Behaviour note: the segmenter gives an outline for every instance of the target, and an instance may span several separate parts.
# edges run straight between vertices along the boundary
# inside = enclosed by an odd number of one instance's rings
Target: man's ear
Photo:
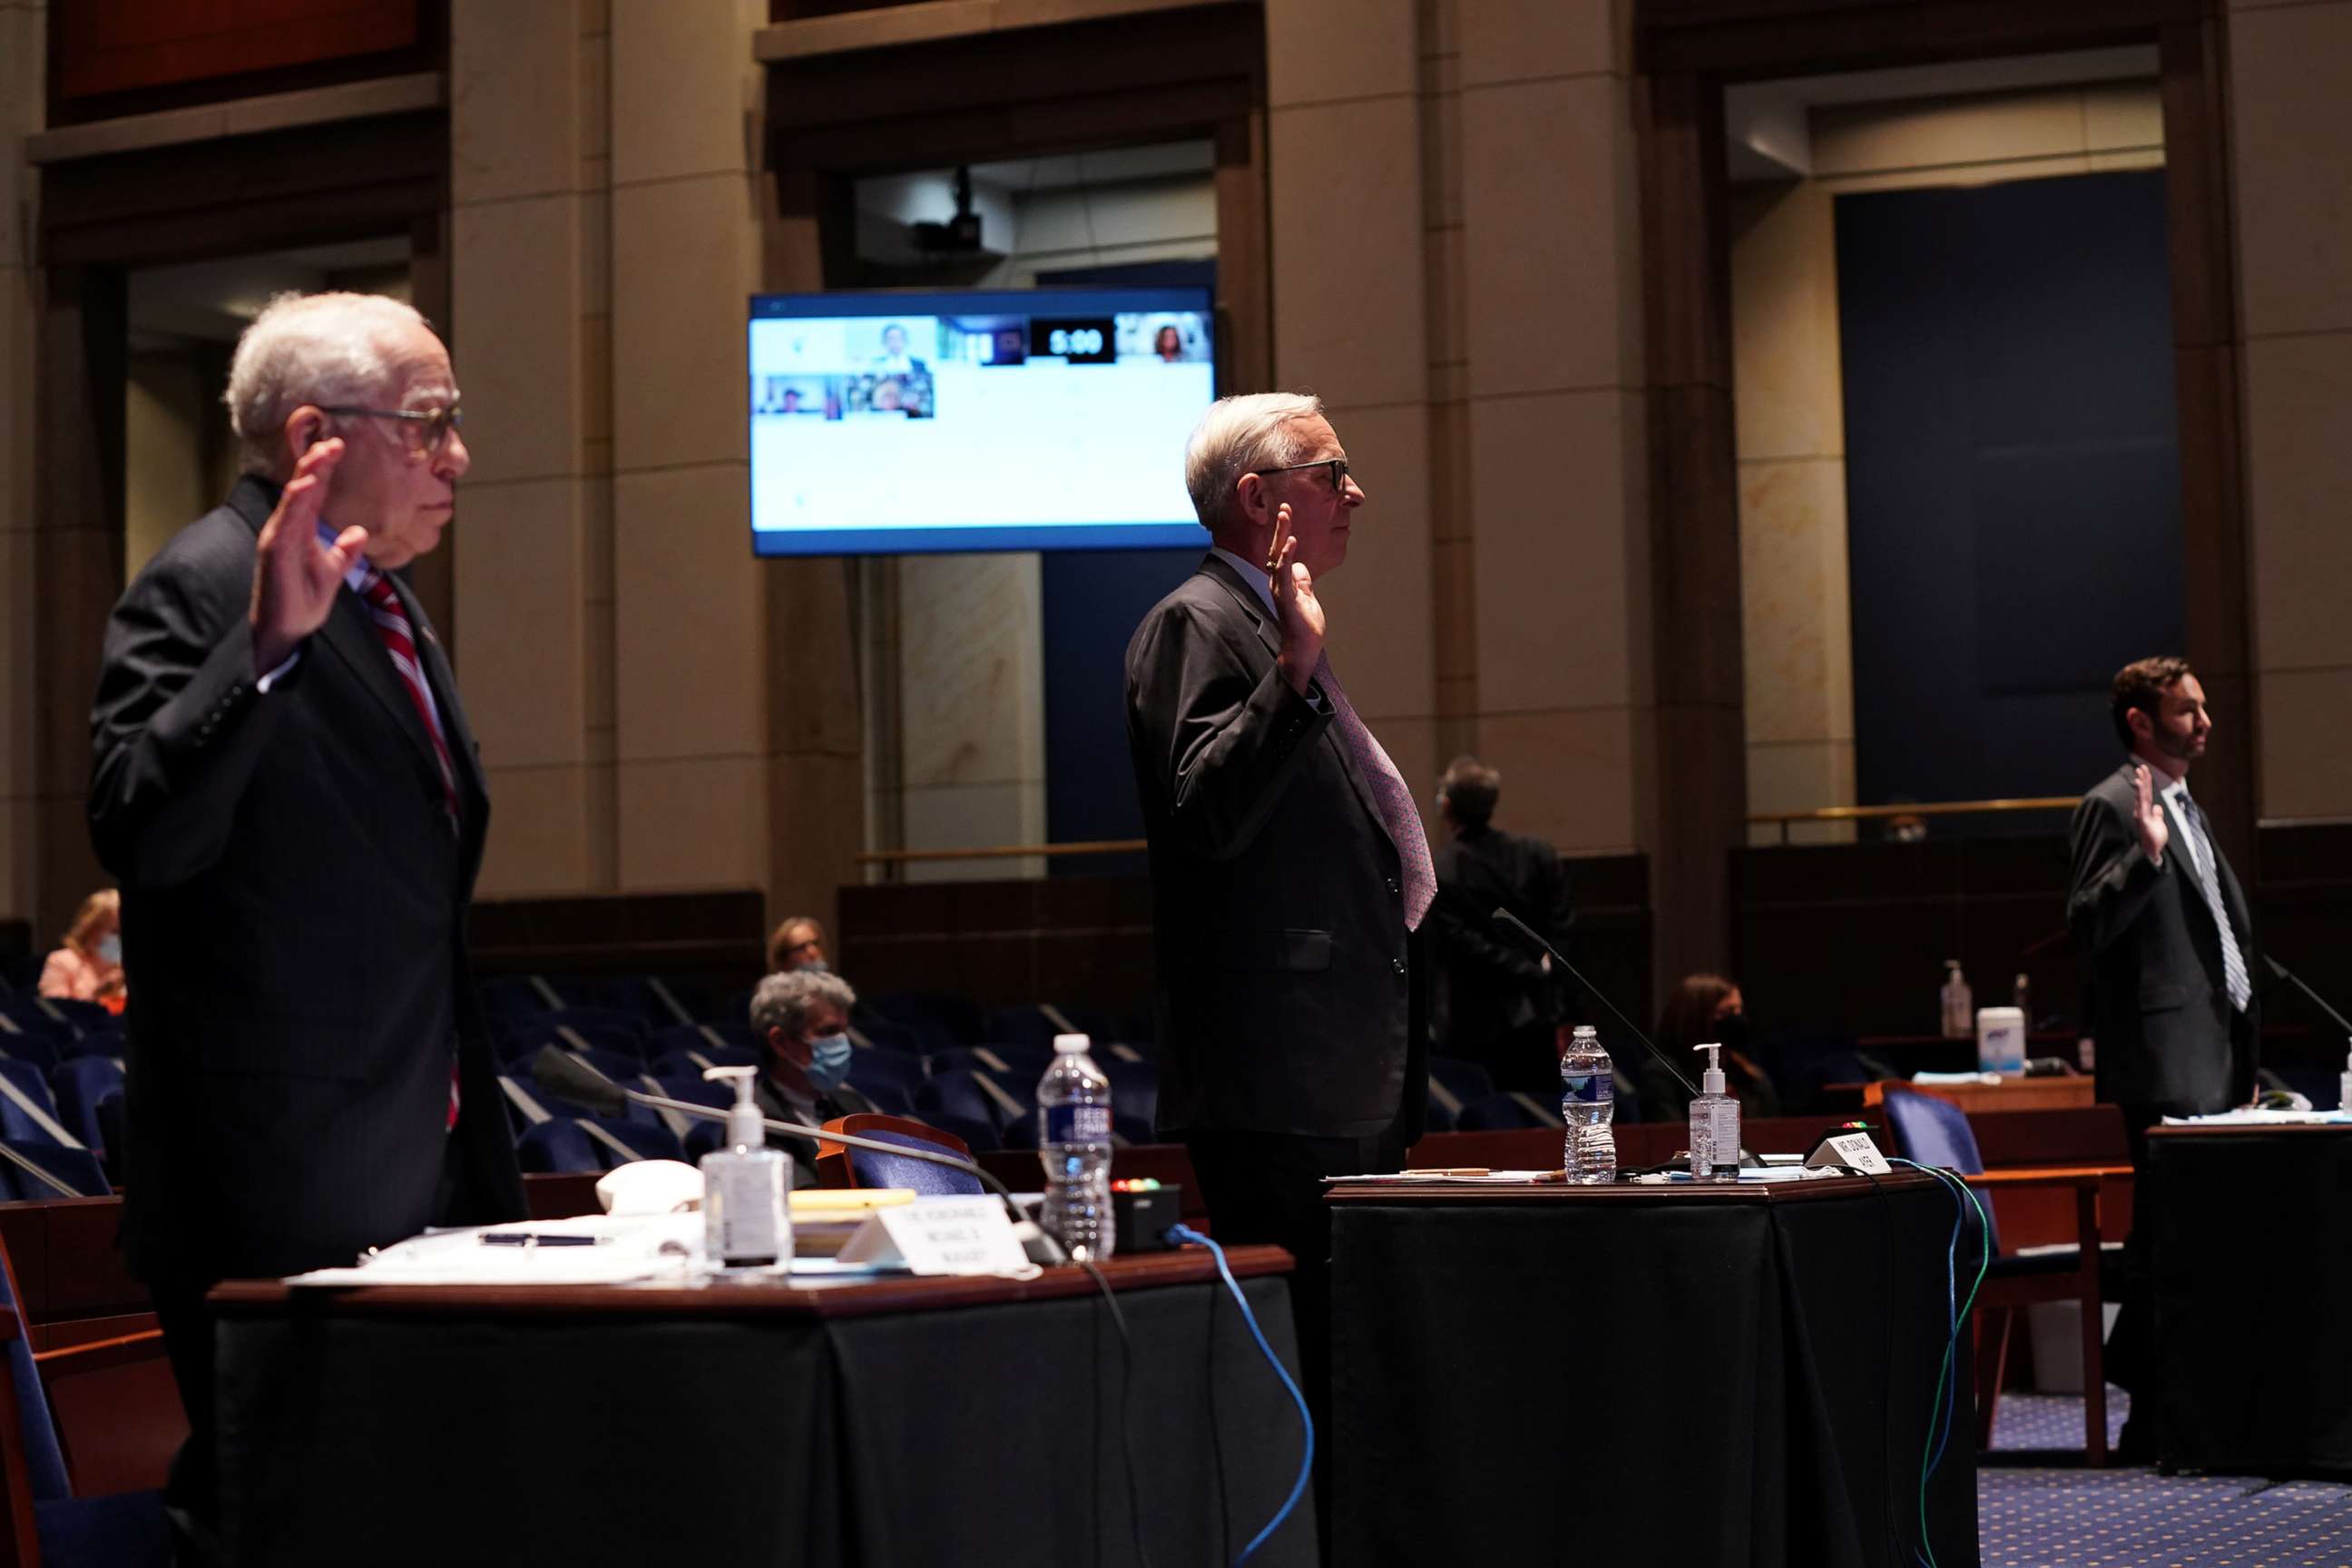
[[[2126,710],[2125,718],[2126,726],[2137,740],[2147,740],[2152,738],[2154,730],[2154,716],[2145,709],[2135,706]]]
[[[282,458],[285,472],[290,475],[310,447],[325,437],[328,423],[327,416],[317,406],[306,404],[299,406],[289,415],[282,428],[283,445]]]

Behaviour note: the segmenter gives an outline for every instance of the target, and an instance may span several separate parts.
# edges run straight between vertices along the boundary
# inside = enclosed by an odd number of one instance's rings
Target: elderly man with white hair
[[[1185,458],[1187,489],[1214,546],[1195,573],[1145,616],[1126,653],[1127,721],[1153,877],[1160,1041],[1158,1123],[1184,1142],[1220,1240],[1279,1243],[1293,1253],[1302,1366],[1314,1404],[1328,1385],[1328,1221],[1321,1195],[1324,1177],[1399,1166],[1425,1110],[1419,928],[1436,885],[1412,791],[1353,708],[1326,650],[1327,620],[1316,586],[1343,563],[1364,493],[1318,401],[1271,393],[1216,403],[1192,436]]]
[[[432,1226],[521,1216],[520,1180],[465,954],[464,918],[484,844],[488,799],[452,674],[421,606],[394,573],[441,542],[468,461],[454,374],[444,345],[413,308],[378,296],[328,294],[276,300],[239,340],[226,396],[245,469],[225,504],[177,533],[123,594],[110,620],[95,709],[89,816],[99,858],[121,881],[124,952],[142,981],[129,1031],[124,1247],[153,1294],[193,1431],[165,1494],[183,1530],[183,1561],[209,1556],[214,1516],[211,1283],[341,1264]]]

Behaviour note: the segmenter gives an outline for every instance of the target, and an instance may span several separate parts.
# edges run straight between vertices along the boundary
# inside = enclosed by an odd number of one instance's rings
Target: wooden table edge
[[[580,1317],[782,1318],[845,1318],[1080,1297],[1095,1293],[1095,1281],[1079,1267],[1047,1268],[1034,1279],[961,1276],[907,1277],[867,1281],[814,1284],[750,1283],[577,1285],[294,1286],[283,1280],[230,1280],[214,1287],[206,1300],[222,1318],[239,1319],[315,1312],[336,1316],[550,1315]],[[1100,1268],[1116,1292],[1218,1282],[1214,1261],[1203,1248],[1189,1248],[1113,1258]],[[1294,1267],[1290,1254],[1272,1245],[1227,1247],[1227,1264],[1237,1279],[1288,1275]]]

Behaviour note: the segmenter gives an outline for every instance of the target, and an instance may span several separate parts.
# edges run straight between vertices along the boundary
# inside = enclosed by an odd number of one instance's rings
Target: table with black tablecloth
[[[1389,1563],[1546,1562],[1695,1568],[1910,1568],[1920,1534],[1922,1464],[1949,1329],[1948,1260],[1956,1198],[1930,1176],[1903,1173],[1770,1184],[1402,1188],[1345,1184],[1334,1189],[1334,1503],[1328,1528],[1337,1561],[1360,1568]],[[1926,1494],[1928,1535],[1941,1568],[1968,1568],[1978,1560],[1971,1425],[1963,1407]],[[1965,1332],[1953,1368],[1963,1402],[1970,1385]]]
[[[2151,1266],[2161,1412],[2159,1458],[2167,1467],[2251,1475],[2341,1475],[2352,1471],[2352,1352],[2347,1349],[2346,1312],[2352,1300],[2352,1127],[2318,1125],[2257,1128],[2156,1127],[2147,1134],[2147,1220],[2152,1220]]]
[[[224,1521],[245,1564],[598,1563],[850,1564],[915,1563],[1129,1564],[1135,1562],[1120,1449],[1121,1348],[1103,1302],[1081,1270],[1060,1268],[1032,1280],[926,1279],[803,1290],[780,1286],[304,1289],[236,1282],[217,1289]],[[1116,1258],[1105,1266],[1134,1340],[1133,1445],[1148,1551],[1160,1566],[1227,1561],[1282,1505],[1300,1462],[1299,1417],[1202,1250]],[[1286,1253],[1249,1247],[1230,1252],[1253,1312],[1296,1377]],[[1253,1562],[1314,1564],[1312,1508],[1304,1503]]]

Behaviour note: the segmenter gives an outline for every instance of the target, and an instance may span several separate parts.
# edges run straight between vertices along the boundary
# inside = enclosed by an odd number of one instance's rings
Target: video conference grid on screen
[[[1206,543],[1181,482],[1184,441],[1214,395],[1210,305],[1203,289],[1130,289],[876,295],[753,296],[749,333],[751,518],[755,554],[774,555],[1171,547]]]

